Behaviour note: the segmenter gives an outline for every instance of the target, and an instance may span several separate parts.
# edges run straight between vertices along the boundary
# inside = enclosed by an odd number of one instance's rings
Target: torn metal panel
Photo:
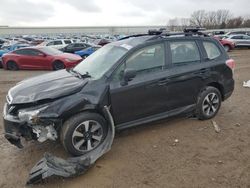
[[[56,176],[68,178],[66,177],[73,177],[84,173],[94,164],[97,159],[110,150],[112,145],[115,133],[115,129],[113,119],[111,115],[107,106],[105,106],[103,110],[105,114],[105,115],[109,121],[109,129],[106,137],[104,141],[95,149],[86,154],[82,155],[82,156],[70,158],[65,160],[46,153],[42,159],[34,166],[30,172],[27,184],[33,184],[38,183],[47,178]]]

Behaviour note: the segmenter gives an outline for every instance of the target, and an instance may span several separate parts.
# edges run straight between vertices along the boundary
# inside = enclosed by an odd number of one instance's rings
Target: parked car
[[[74,53],[80,56],[84,59],[86,58],[97,50],[101,48],[101,46],[93,46],[89,47],[83,50],[77,51]]]
[[[3,46],[0,50],[0,68],[1,68],[3,67],[2,62],[2,56],[7,53],[14,50],[26,47],[30,46],[27,44],[12,44],[14,45],[7,46]]]
[[[223,46],[227,53],[228,52],[232,50],[235,48],[235,43],[226,39],[222,39],[218,37],[213,36],[215,37],[214,38],[218,40]]]
[[[249,35],[245,35],[240,34],[236,35],[231,35],[227,37],[224,38],[227,39],[227,40],[232,42],[235,43],[235,47],[239,48],[242,47],[246,47],[250,48],[250,37]]]
[[[109,43],[110,43],[110,41],[106,39],[96,39],[92,42],[96,45],[103,46]]]
[[[48,47],[27,47],[29,48],[24,48],[13,51],[3,55],[2,59],[2,63],[4,68],[9,70],[30,69],[39,69],[52,70],[56,70],[73,67],[82,61],[82,58],[76,55],[67,53],[64,53],[58,50]]]
[[[190,33],[168,37],[171,34],[163,35],[146,35],[127,39],[108,44],[91,55],[74,68],[69,70],[63,70],[39,76],[25,80],[9,90],[4,110],[4,116],[5,138],[18,147],[22,147],[20,136],[30,140],[34,139],[43,142],[47,140],[57,140],[59,137],[65,149],[73,155],[82,155],[98,147],[105,139],[109,126],[115,124],[116,129],[119,130],[177,115],[184,114],[189,117],[194,115],[201,120],[211,119],[217,114],[223,101],[230,97],[234,89],[233,69],[236,63],[230,58],[218,41],[210,37],[199,37],[196,33],[190,37]]]
[[[91,45],[86,43],[74,43],[70,44],[65,47],[61,49],[61,51],[69,53],[76,53],[74,52],[79,51],[85,49],[89,47],[91,47]]]
[[[74,41],[69,39],[59,39],[57,40],[50,41],[48,42],[44,42],[39,45],[40,46],[46,46],[54,48],[59,50],[64,48],[65,47],[69,44],[74,43]]]

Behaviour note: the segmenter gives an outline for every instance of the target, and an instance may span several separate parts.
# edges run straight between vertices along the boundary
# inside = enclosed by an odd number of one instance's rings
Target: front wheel
[[[104,140],[107,134],[107,124],[104,118],[100,115],[95,113],[90,113],[86,112],[84,113],[78,114],[72,117],[65,122],[62,128],[60,136],[61,140],[62,143],[66,151],[73,155],[73,156],[77,156],[85,154],[98,147]]]
[[[7,69],[10,70],[15,71],[19,70],[19,68],[16,62],[12,61],[8,61],[7,64]]]
[[[198,97],[198,100],[196,108],[196,114],[197,118],[201,120],[205,120],[213,118],[218,112],[220,108],[222,99],[220,91],[217,88],[209,86],[202,91]]]
[[[65,66],[63,62],[59,61],[55,61],[53,64],[53,70],[60,70],[65,68]]]

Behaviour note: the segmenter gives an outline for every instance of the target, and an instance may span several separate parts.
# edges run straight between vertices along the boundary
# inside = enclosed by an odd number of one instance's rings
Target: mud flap
[[[66,160],[61,158],[56,157],[51,154],[45,153],[44,157],[31,169],[27,183],[28,184],[33,184],[41,182],[41,181],[50,177],[55,177],[55,176],[68,178],[66,177],[72,177],[77,176],[84,173],[94,164],[97,159],[110,150],[112,145],[115,133],[115,129],[113,119],[111,115],[107,106],[104,107],[104,112],[108,119],[109,119],[109,123],[110,125],[108,131],[107,136],[103,142],[102,144],[101,144],[95,149],[84,155],[67,159]]]

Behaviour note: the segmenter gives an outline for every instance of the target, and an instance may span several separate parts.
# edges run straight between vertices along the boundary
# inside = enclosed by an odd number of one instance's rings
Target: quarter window
[[[207,54],[207,57],[211,60],[215,59],[221,55],[221,53],[219,49],[214,43],[210,42],[203,42],[203,44]]]
[[[196,62],[200,61],[200,56],[198,48],[195,42],[193,41],[180,41],[176,42],[170,42],[170,46],[172,57],[172,63],[175,64],[184,64],[189,63]]]
[[[127,59],[126,64],[126,68],[128,68],[136,70],[138,73],[155,71],[156,70],[162,70],[164,66],[165,62],[164,45],[165,44],[159,44],[151,46],[150,46],[139,50]]]

